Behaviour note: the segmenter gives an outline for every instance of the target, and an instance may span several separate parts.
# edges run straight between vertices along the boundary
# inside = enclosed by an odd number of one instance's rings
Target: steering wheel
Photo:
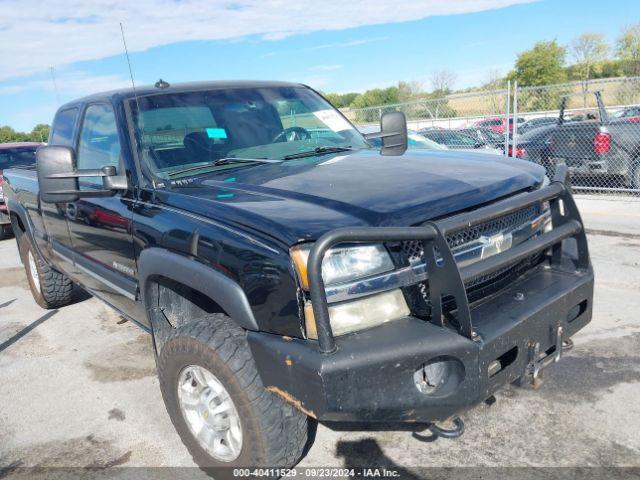
[[[272,143],[282,142],[286,141],[287,142],[298,140],[304,140],[311,139],[311,134],[305,128],[297,126],[289,127],[285,129],[273,138]]]

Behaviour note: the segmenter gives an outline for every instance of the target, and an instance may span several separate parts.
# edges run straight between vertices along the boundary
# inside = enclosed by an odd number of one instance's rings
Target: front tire
[[[162,395],[171,421],[194,460],[201,468],[257,467],[286,468],[294,466],[300,459],[307,442],[309,426],[307,416],[264,388],[246,339],[246,333],[224,314],[213,314],[201,320],[175,330],[163,346],[158,357],[158,370]],[[230,470],[213,471],[214,476],[230,474]]]
[[[43,261],[35,250],[30,241],[27,234],[23,234],[20,238],[19,243],[19,250],[22,262],[24,266],[32,295],[37,304],[43,308],[48,309],[58,308],[68,304],[73,300],[74,287],[73,283],[68,277],[52,268]]]

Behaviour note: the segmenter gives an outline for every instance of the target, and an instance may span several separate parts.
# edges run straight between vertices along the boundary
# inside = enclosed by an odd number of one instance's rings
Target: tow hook
[[[573,341],[568,338],[563,338],[564,331],[563,327],[558,326],[555,333],[555,347],[552,353],[545,355],[540,350],[540,343],[537,342],[529,344],[529,362],[527,366],[525,376],[518,382],[522,386],[529,384],[532,388],[537,390],[542,384],[542,369],[551,364],[558,362],[561,358],[563,353],[569,351],[573,346]]]
[[[439,426],[435,423],[429,425],[426,430],[430,431],[432,435],[431,437],[425,437],[418,432],[413,432],[412,436],[416,439],[423,442],[431,442],[439,438],[445,438],[452,439],[460,437],[465,432],[465,427],[461,418],[457,417],[453,417],[451,420],[455,427],[449,430]]]
[[[564,339],[562,343],[562,351],[565,352],[569,351],[573,348],[574,344],[572,339]]]

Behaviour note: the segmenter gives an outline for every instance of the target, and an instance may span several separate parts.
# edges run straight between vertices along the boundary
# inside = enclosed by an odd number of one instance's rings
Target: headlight
[[[329,306],[329,316],[333,334],[337,336],[356,331],[365,329],[408,316],[410,312],[401,290],[397,289],[375,295],[362,299],[337,304]],[[317,330],[311,302],[305,304],[305,323],[307,338],[317,339]]]
[[[322,265],[322,276],[326,285],[337,284],[393,270],[395,266],[383,245],[358,245],[354,246],[332,248],[325,255]],[[291,248],[291,255],[302,286],[305,290],[309,289],[307,266],[308,257],[311,248],[311,244],[304,244]]]

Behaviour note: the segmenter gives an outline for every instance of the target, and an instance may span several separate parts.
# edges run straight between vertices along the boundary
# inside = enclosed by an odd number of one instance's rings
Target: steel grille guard
[[[443,295],[455,298],[459,333],[469,339],[473,338],[473,327],[469,303],[463,283],[552,247],[551,263],[558,266],[562,260],[562,241],[568,238],[575,238],[577,246],[577,265],[579,269],[588,269],[590,263],[587,243],[582,221],[571,192],[567,166],[563,163],[558,163],[553,181],[547,186],[532,192],[522,193],[487,206],[417,227],[377,227],[339,228],[326,233],[316,241],[310,252],[307,264],[311,299],[317,329],[319,350],[327,354],[337,350],[330,322],[328,305],[321,268],[324,256],[331,247],[344,242],[356,243],[411,241],[422,241],[427,265],[432,307],[432,322],[444,327]],[[552,230],[479,262],[459,268],[446,240],[446,233],[493,219],[529,205],[545,201],[550,201],[552,217]],[[436,262],[436,248],[442,261]]]

